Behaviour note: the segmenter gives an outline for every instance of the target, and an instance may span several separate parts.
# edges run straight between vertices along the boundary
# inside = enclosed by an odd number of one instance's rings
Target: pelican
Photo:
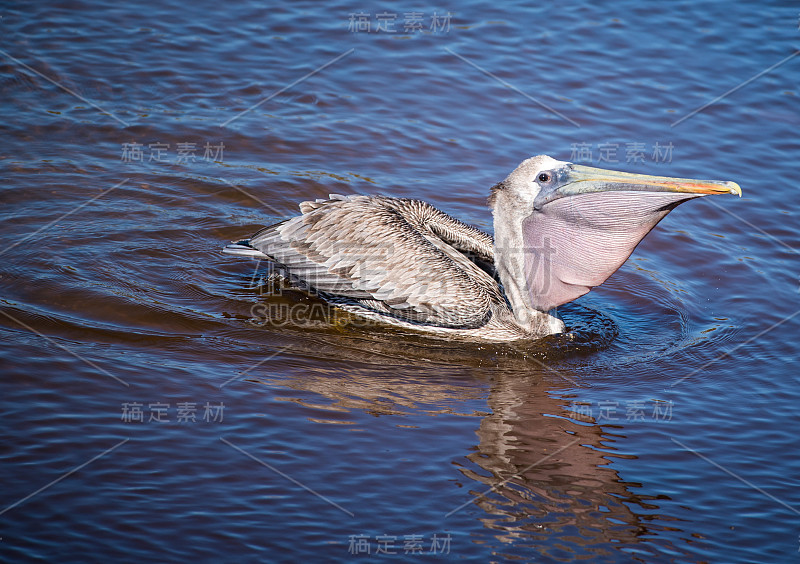
[[[739,185],[733,182],[651,176],[589,167],[540,155],[526,159],[502,181],[492,187],[488,203],[493,215],[494,238],[420,200],[377,196],[344,196],[332,194],[329,199],[301,202],[299,215],[256,232],[251,238],[225,246],[223,253],[270,259],[293,284],[316,293],[338,307],[373,320],[416,330],[493,341],[532,339],[565,331],[565,326],[554,309],[581,296],[602,283],[623,264],[646,234],[678,204],[707,194],[742,194]]]

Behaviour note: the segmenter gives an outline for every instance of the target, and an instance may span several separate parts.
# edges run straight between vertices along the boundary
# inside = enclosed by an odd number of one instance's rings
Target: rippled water
[[[798,200],[798,12],[793,3],[619,3],[609,8],[582,1],[558,6],[405,5],[298,4],[126,3],[110,7],[88,2],[18,4],[0,11],[0,156],[2,216],[0,291],[2,449],[0,453],[0,558],[4,561],[347,561],[361,559],[507,561],[775,562],[796,559],[800,548],[800,457],[798,453]],[[337,193],[378,193],[419,198],[488,230],[487,190],[527,156],[540,153],[588,164],[663,175],[731,179],[742,184],[744,198],[713,197],[687,203],[668,216],[606,284],[562,310],[575,341],[556,336],[528,345],[465,344],[366,326],[325,310],[299,319],[263,321],[258,308],[314,304],[297,291],[263,296],[267,265],[220,255],[220,246],[297,212],[297,202]]]

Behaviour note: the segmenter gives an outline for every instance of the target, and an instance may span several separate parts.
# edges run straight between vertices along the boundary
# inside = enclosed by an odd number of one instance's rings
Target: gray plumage
[[[329,199],[300,203],[301,215],[264,229],[253,236],[245,245],[252,249],[281,265],[294,277],[316,292],[348,299],[334,301],[347,310],[392,324],[425,330],[467,335],[482,335],[489,339],[497,330],[507,336],[502,341],[519,334],[512,314],[497,281],[477,263],[490,267],[494,264],[493,240],[491,236],[446,214],[423,201],[376,196],[344,196],[332,194]]]
[[[553,307],[580,295],[612,273],[601,272],[582,286],[569,278],[577,266],[570,262],[570,248],[557,250],[559,271],[548,261],[548,272],[538,272],[546,263],[529,258],[537,249],[526,249],[534,239],[538,241],[552,220],[543,211],[560,208],[544,206],[574,193],[550,195],[543,183],[542,170],[553,178],[575,174],[575,165],[540,156],[526,160],[502,182],[493,188],[490,203],[494,213],[496,243],[489,234],[458,220],[420,200],[372,196],[332,196],[328,199],[300,203],[301,215],[263,229],[247,240],[229,245],[223,250],[230,254],[265,257],[280,265],[298,284],[319,293],[337,306],[362,316],[404,327],[473,338],[503,341],[534,338],[564,330],[563,322],[551,313],[540,310],[542,304]],[[669,210],[662,210],[665,203],[682,201],[699,195],[661,190],[648,209],[638,208],[635,241],[613,257],[610,263],[621,264],[638,242]],[[573,181],[562,180],[555,189],[569,190]],[[624,193],[648,194],[641,188]],[[561,279],[552,284],[552,269]],[[651,213],[652,225],[641,221]],[[606,180],[602,191],[613,191]],[[581,223],[572,213],[569,221]],[[536,230],[528,227],[533,219]]]

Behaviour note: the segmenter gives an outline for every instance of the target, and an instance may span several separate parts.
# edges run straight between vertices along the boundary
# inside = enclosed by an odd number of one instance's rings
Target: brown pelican
[[[301,215],[263,229],[248,239],[224,247],[225,253],[271,259],[297,285],[315,292],[340,308],[383,322],[420,330],[499,341],[536,338],[566,330],[554,309],[587,293],[593,287],[601,284],[624,263],[644,236],[679,203],[708,194],[742,194],[738,183],[651,176],[581,166],[542,155],[524,160],[506,179],[492,187],[489,203],[494,219],[494,238],[419,200],[374,196],[339,196],[300,203]]]

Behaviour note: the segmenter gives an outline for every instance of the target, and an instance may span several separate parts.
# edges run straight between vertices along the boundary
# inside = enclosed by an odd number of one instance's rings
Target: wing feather
[[[490,236],[461,222],[421,201],[380,197],[332,195],[330,200],[301,203],[301,215],[261,231],[250,240],[250,245],[272,258],[317,291],[360,300],[366,306],[411,321],[453,327],[479,327],[491,316],[491,305],[504,300],[496,282],[463,254],[472,253],[486,261],[493,261],[492,240]]]

